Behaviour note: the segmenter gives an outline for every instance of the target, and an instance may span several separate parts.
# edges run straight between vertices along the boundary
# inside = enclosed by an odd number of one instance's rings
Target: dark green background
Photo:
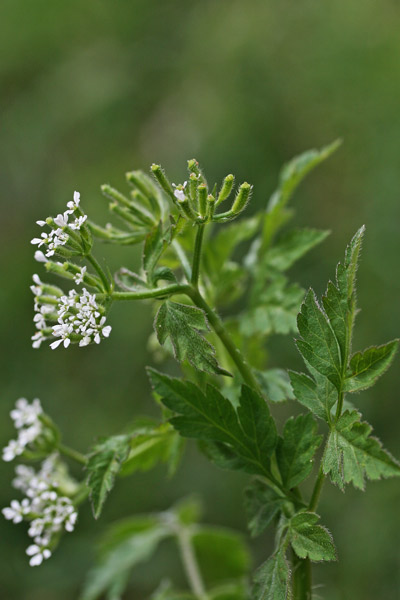
[[[87,212],[102,224],[108,220],[106,205],[97,188],[104,182],[122,186],[125,170],[162,162],[176,182],[185,179],[185,159],[195,156],[207,170],[210,181],[231,172],[255,184],[254,204],[262,208],[275,184],[280,165],[298,152],[344,137],[344,145],[338,153],[308,179],[296,196],[297,224],[332,229],[332,235],[293,272],[293,278],[322,292],[351,235],[364,222],[368,227],[359,274],[359,314],[356,349],[399,336],[400,112],[400,5],[393,0],[227,1],[71,0],[67,2],[2,0],[0,10],[1,133],[0,172],[2,201],[1,240],[2,389],[0,411],[0,437],[3,445],[14,434],[7,414],[18,396],[37,397],[62,428],[66,442],[84,452],[96,436],[118,432],[135,414],[155,414],[143,368],[153,360],[145,350],[151,326],[151,306],[135,304],[115,307],[111,316],[112,336],[98,347],[32,351],[29,338],[33,331],[30,274],[40,271],[29,242],[37,233],[36,220],[61,211],[77,188]],[[73,600],[93,558],[94,542],[108,521],[143,510],[164,509],[182,495],[197,492],[205,502],[205,520],[245,530],[241,495],[246,476],[220,472],[200,456],[193,445],[175,479],[168,480],[163,469],[118,482],[99,522],[94,524],[88,508],[83,509],[76,532],[66,536],[54,557],[39,569],[29,569],[24,551],[28,541],[24,527],[1,520],[0,549],[0,595],[3,600]],[[336,539],[340,562],[315,567],[319,595],[327,600],[394,600],[399,597],[400,486],[396,480],[368,484],[366,493],[326,489],[320,509]],[[391,452],[400,456],[398,416],[399,362],[372,391],[355,398]],[[182,574],[167,546],[150,565],[138,571],[128,598],[145,598],[169,572],[179,584]],[[270,365],[295,367],[300,364],[291,339],[277,339]],[[138,251],[98,247],[98,256],[107,256],[110,266],[137,267]],[[10,485],[13,466],[1,465],[0,504],[5,507],[14,495]],[[271,533],[253,545],[255,565],[259,563],[271,548]]]

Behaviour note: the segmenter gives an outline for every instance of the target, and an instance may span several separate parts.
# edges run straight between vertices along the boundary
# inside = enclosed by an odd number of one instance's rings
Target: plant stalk
[[[74,460],[80,464],[85,465],[86,465],[87,461],[86,457],[84,455],[77,451],[69,447],[59,443],[58,448],[59,452],[64,455]]]
[[[188,530],[180,527],[177,532],[177,538],[181,557],[187,579],[191,590],[198,600],[209,600],[196,558],[194,550],[191,541],[191,536]]]
[[[292,550],[292,565],[293,569],[292,578],[292,582],[293,600],[312,600],[312,585],[311,562],[308,558],[304,559],[300,559]]]

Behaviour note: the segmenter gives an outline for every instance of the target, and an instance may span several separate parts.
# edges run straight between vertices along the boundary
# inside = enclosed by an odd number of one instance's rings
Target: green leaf
[[[199,308],[166,300],[161,305],[157,313],[154,323],[154,328],[159,342],[162,346],[169,337],[172,344],[175,358],[180,362],[186,360],[196,369],[210,373],[214,373],[226,375],[230,375],[228,372],[220,367],[215,357],[215,349],[204,337],[199,331],[208,330],[208,325],[204,311]]]
[[[309,150],[294,158],[282,168],[279,177],[279,183],[277,188],[270,198],[267,210],[262,237],[264,248],[268,246],[276,230],[286,222],[288,215],[288,211],[284,209],[298,186],[308,173],[325,160],[337,149],[341,142],[338,140],[320,150]]]
[[[300,512],[289,520],[289,534],[291,545],[298,556],[303,559],[307,557],[314,561],[327,561],[336,560],[336,552],[332,537],[328,530],[324,527],[316,524],[319,519],[317,514],[310,512]]]
[[[283,550],[279,550],[273,555],[262,565],[257,570],[254,577],[254,584],[251,597],[254,600],[285,600],[288,598],[290,573],[288,564]]]
[[[299,332],[302,338],[296,342],[298,348],[304,359],[320,373],[329,379],[339,391],[341,390],[342,374],[342,369],[341,358],[338,344],[332,329],[326,316],[320,308],[313,290],[309,290],[303,303],[297,320]]]
[[[212,600],[248,600],[248,591],[245,582],[241,581],[237,582],[229,583],[216,587],[208,591],[207,596]]]
[[[307,252],[320,243],[329,235],[329,231],[321,231],[313,229],[304,229],[300,230],[292,230],[281,237],[265,255],[263,260],[265,265],[273,268],[279,271],[284,271],[288,269]]]
[[[169,377],[152,369],[148,369],[149,376],[156,392],[160,395],[165,406],[178,415],[169,420],[182,436],[201,440],[218,442],[227,446],[227,450],[234,459],[235,468],[241,468],[249,473],[266,475],[269,471],[270,458],[275,448],[277,440],[276,427],[265,402],[254,390],[243,384],[240,399],[240,404],[236,412],[230,402],[213,386],[207,384],[205,394],[191,382]]]
[[[317,435],[317,425],[311,414],[297,416],[296,418],[290,417],[286,422],[283,433],[283,438],[279,438],[276,450],[277,462],[285,488],[290,489],[300,484],[303,480],[307,478],[311,471],[313,466],[313,457],[322,440],[322,436]]]
[[[365,489],[365,478],[372,480],[400,475],[400,465],[387,451],[383,449],[380,441],[376,438],[371,436],[372,428],[368,423],[360,421],[360,414],[356,411],[345,411],[332,428],[329,435],[323,458],[323,470],[325,474],[329,474],[333,482],[343,490],[344,485],[351,482],[356,488]]]
[[[162,424],[154,427],[141,427],[132,434],[129,453],[120,470],[120,475],[125,476],[137,471],[146,471],[152,469],[157,463],[169,463],[171,470],[175,469],[179,458],[180,440],[179,436],[173,428],[168,424]]]
[[[342,365],[346,368],[356,312],[355,283],[355,279],[359,256],[365,227],[361,227],[352,239],[346,250],[344,264],[338,263],[336,271],[336,285],[331,282],[328,283],[327,291],[322,299],[324,308],[339,345],[342,361]]]
[[[191,539],[200,568],[203,577],[207,588],[211,586],[242,577],[247,574],[250,566],[250,555],[242,536],[237,533],[227,529],[199,526],[198,531],[193,534]]]
[[[148,286],[146,282],[137,274],[123,267],[115,273],[114,277],[115,281],[119,287],[123,290],[128,291],[140,291],[147,290]]]
[[[378,378],[385,373],[391,364],[398,349],[399,341],[394,340],[384,345],[369,348],[362,352],[358,352],[352,356],[350,363],[350,367],[344,383],[344,390],[350,392],[360,391],[368,388],[375,384]]]
[[[106,498],[113,486],[115,477],[119,471],[122,463],[128,456],[130,448],[130,436],[126,435],[120,435],[101,439],[93,448],[92,452],[89,456],[87,466],[87,476],[86,483],[90,490],[90,497],[95,518],[99,517]]]
[[[143,527],[142,519],[130,520],[139,526],[133,527],[131,533],[126,532],[120,541],[110,546],[103,556],[98,565],[89,572],[80,600],[96,600],[104,593],[109,591],[125,577],[126,583],[131,569],[138,564],[150,558],[162,540],[171,535],[169,529],[157,519],[147,519],[147,523]]]
[[[290,383],[289,377],[286,371],[282,369],[271,369],[264,371],[257,371],[255,374],[262,390],[270,401],[275,402],[282,402],[290,399],[294,399],[294,397]]]
[[[240,316],[240,332],[243,336],[250,337],[257,335],[261,335],[266,336],[274,333],[286,335],[291,332],[297,332],[296,320],[300,305],[304,297],[304,290],[296,284],[287,285],[287,277],[274,274],[271,280],[261,277],[259,281],[260,289],[255,291],[255,304],[250,309]]]
[[[296,400],[311,411],[315,415],[328,422],[330,421],[330,414],[332,406],[336,403],[338,395],[336,388],[327,378],[317,373],[314,379],[302,373],[298,373],[293,371],[289,371],[290,380]]]
[[[252,536],[258,536],[273,522],[280,513],[282,509],[282,505],[285,500],[282,496],[279,496],[277,492],[262,481],[256,479],[245,489],[245,508],[248,522],[248,526]]]

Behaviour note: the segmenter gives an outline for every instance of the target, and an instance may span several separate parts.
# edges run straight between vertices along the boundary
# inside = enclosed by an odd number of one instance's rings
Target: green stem
[[[114,300],[140,300],[154,298],[158,298],[168,296],[175,294],[181,294],[188,293],[189,287],[187,284],[172,284],[174,285],[169,285],[162,288],[157,288],[148,290],[141,292],[112,292],[110,297]]]
[[[177,538],[181,557],[187,579],[190,586],[191,590],[198,600],[208,600],[208,597],[195,554],[191,541],[191,534],[187,529],[179,528],[177,532]]]
[[[97,261],[92,254],[87,254],[86,257],[98,274],[104,286],[105,291],[108,292],[110,291],[110,283],[108,279],[100,265]]]
[[[205,226],[203,223],[198,226],[195,243],[192,266],[192,272],[191,281],[192,285],[196,288],[198,287],[198,283],[200,268],[201,254],[202,244]]]
[[[322,465],[321,463],[317,478],[314,487],[309,506],[309,510],[314,513],[317,508],[320,496],[325,479],[325,476],[323,472]]]
[[[293,600],[312,600],[312,584],[311,563],[309,559],[300,559],[292,550],[292,565],[293,569],[292,578]]]
[[[87,459],[84,455],[77,451],[63,444],[59,444],[57,449],[61,452],[60,453],[70,458],[83,465],[86,465],[87,461]]]
[[[220,318],[219,317],[206,302],[197,289],[188,288],[187,293],[197,307],[201,308],[205,312],[209,322],[225,347],[233,361],[237,367],[245,382],[262,396],[262,392],[258,383],[251,369],[245,360],[239,349],[237,348],[228,332],[226,330]]]

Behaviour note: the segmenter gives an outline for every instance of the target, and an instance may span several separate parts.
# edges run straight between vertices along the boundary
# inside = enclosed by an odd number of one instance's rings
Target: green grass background
[[[116,433],[137,414],[156,414],[143,368],[153,360],[145,349],[151,326],[151,307],[145,304],[118,306],[112,313],[113,336],[98,347],[32,351],[29,338],[33,331],[30,274],[40,271],[29,242],[37,233],[36,220],[61,211],[76,188],[90,217],[104,223],[109,218],[98,186],[105,182],[122,187],[125,171],[161,162],[176,182],[184,180],[186,159],[196,156],[212,181],[230,172],[255,184],[253,206],[263,207],[275,184],[280,165],[295,154],[342,136],[345,144],[335,156],[308,179],[296,196],[297,224],[332,229],[332,235],[292,272],[293,278],[322,292],[352,233],[365,222],[367,231],[359,274],[359,313],[356,349],[399,336],[400,112],[400,4],[392,0],[333,0],[329,3],[315,0],[205,0],[193,3],[182,0],[72,0],[68,2],[2,0],[0,8],[0,58],[1,102],[0,187],[2,199],[0,300],[2,335],[0,437],[3,446],[13,433],[8,413],[17,397],[38,397],[63,430],[65,441],[84,452],[96,436]],[[142,511],[164,509],[184,494],[199,493],[205,504],[205,520],[246,531],[241,499],[245,476],[217,471],[191,446],[175,479],[168,480],[162,468],[118,482],[99,522],[94,524],[88,508],[82,510],[76,533],[65,538],[53,558],[39,569],[28,568],[24,550],[28,542],[24,527],[0,520],[0,597],[5,600],[74,600],[93,558],[95,541],[104,526],[115,518]],[[315,581],[324,600],[394,600],[400,597],[400,484],[394,480],[368,484],[366,493],[326,488],[321,506],[324,521],[334,533],[341,561],[315,567]],[[357,397],[357,402],[389,449],[399,457],[399,360],[373,390]],[[166,546],[150,564],[136,572],[127,598],[144,599],[168,573],[179,584],[184,579],[174,556]],[[299,366],[300,362],[290,338],[273,340],[272,366]],[[136,267],[140,258],[136,249],[98,247],[98,253],[114,266]],[[14,495],[10,485],[12,465],[1,466],[0,505],[6,506]],[[255,566],[271,550],[270,532],[252,546]]]

